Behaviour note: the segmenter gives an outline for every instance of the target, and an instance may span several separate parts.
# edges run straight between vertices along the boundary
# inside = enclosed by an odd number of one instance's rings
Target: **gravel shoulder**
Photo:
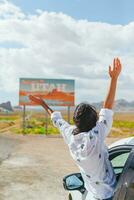
[[[49,137],[41,135],[15,135],[8,133],[0,135],[0,189],[0,200],[63,200],[67,199],[67,192],[63,189],[62,182],[62,178],[69,173],[78,172],[78,169],[74,162],[71,158],[69,153],[68,148],[61,137]],[[114,138],[108,138],[107,143],[109,144],[118,139]]]

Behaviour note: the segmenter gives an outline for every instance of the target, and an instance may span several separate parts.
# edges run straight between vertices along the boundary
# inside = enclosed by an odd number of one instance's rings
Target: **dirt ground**
[[[64,189],[62,185],[62,178],[69,173],[78,172],[78,170],[70,156],[68,149],[66,145],[61,137],[49,137],[41,135],[14,135],[9,133],[5,133],[0,135],[0,189],[0,200],[67,200],[67,193]],[[118,139],[116,138],[108,138],[107,141],[108,144]]]

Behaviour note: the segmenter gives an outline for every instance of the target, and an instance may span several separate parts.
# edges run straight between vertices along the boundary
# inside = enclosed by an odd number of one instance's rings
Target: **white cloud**
[[[84,100],[84,101],[89,99],[90,102],[102,100],[106,91],[108,80],[107,70],[110,63],[115,56],[121,57],[123,64],[123,70],[118,89],[118,98],[129,98],[128,100],[134,99],[133,91],[134,79],[134,73],[133,69],[134,63],[134,22],[124,26],[120,25],[112,25],[104,23],[97,23],[84,20],[76,20],[62,13],[47,12],[38,10],[35,15],[27,15],[22,12],[21,9],[12,4],[7,1],[0,1],[0,43],[4,44],[6,42],[14,42],[22,44],[22,48],[8,48],[4,46],[0,49],[0,90],[5,92],[8,91],[18,94],[18,81],[19,77],[33,77],[56,78],[72,78],[76,79],[76,98],[77,102]],[[128,82],[131,80],[131,87]]]
[[[4,19],[11,18],[17,18],[15,17],[20,18],[24,18],[25,15],[21,12],[21,9],[13,4],[6,0],[0,0],[0,18]]]

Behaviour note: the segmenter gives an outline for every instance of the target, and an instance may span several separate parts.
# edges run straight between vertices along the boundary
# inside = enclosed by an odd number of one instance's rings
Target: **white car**
[[[110,159],[117,177],[118,182],[115,190],[115,194],[113,200],[134,200],[134,137],[130,137],[128,138],[122,139],[116,142],[109,146],[109,159]],[[71,200],[85,200],[87,195],[87,192],[84,186],[84,182],[80,173],[75,173],[68,175],[63,178],[63,185],[65,189],[69,191],[68,199]]]

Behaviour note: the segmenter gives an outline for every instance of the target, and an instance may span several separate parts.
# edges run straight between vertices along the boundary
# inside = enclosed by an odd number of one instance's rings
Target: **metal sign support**
[[[68,123],[70,123],[70,106],[68,106]]]
[[[23,130],[23,133],[25,136],[26,132],[26,106],[24,104],[23,109],[23,126],[22,124],[23,128],[22,126]]]

